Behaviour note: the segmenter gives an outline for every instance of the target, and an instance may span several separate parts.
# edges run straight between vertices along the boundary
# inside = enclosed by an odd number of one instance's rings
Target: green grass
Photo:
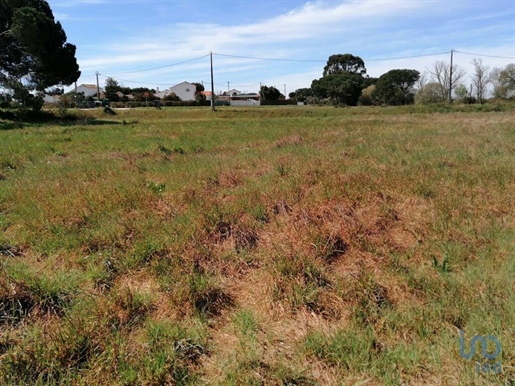
[[[515,233],[515,137],[513,105],[507,104],[411,106],[390,108],[322,108],[304,107],[220,108],[213,114],[208,108],[132,109],[107,117],[99,109],[41,123],[0,121],[0,383],[10,385],[262,384],[281,385],[370,384],[441,384],[472,385],[510,384],[515,377],[514,321]],[[474,335],[494,335],[502,343],[502,373],[476,373],[476,362],[483,361],[479,344],[472,361],[460,357],[459,331],[464,330],[467,344]]]

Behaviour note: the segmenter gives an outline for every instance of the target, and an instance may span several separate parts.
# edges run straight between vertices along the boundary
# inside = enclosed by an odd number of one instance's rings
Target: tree
[[[192,83],[196,86],[195,96],[196,95],[203,92],[204,90],[205,92],[205,87],[200,83],[194,83],[196,82]]]
[[[352,106],[356,106],[363,87],[363,76],[360,74],[345,72],[344,73],[327,75],[317,80],[313,80],[311,87],[313,91],[314,96],[323,99],[327,98],[331,99],[333,104],[342,104]]]
[[[448,98],[449,94],[449,86],[452,92],[456,87],[463,79],[466,73],[464,69],[463,69],[457,65],[452,65],[452,84],[450,84],[451,68],[450,64],[440,61],[436,61],[433,65],[428,71],[432,78],[432,82],[439,83],[440,87],[441,96],[444,100]]]
[[[370,85],[362,90],[361,95],[358,101],[359,105],[366,106],[370,106],[374,104],[374,103],[372,99],[372,95],[376,87],[376,85]]]
[[[447,99],[445,95],[442,95],[442,87],[439,83],[435,82],[430,82],[422,86],[417,92],[415,96],[415,103],[426,104],[443,102]]]
[[[417,70],[405,69],[394,69],[384,74],[380,77],[372,94],[372,99],[375,104],[392,105],[404,105],[414,103],[414,94],[413,87],[416,81],[420,78],[420,74]]]
[[[265,86],[267,85],[262,85],[260,91],[260,97],[264,100],[276,100],[285,99],[285,96],[276,88],[272,86],[271,87]]]
[[[363,77],[363,88],[368,88],[369,86],[376,85],[379,79],[379,78],[374,77],[370,77],[367,75]]]
[[[466,86],[462,84],[458,84],[455,90],[455,92],[456,96],[459,101],[463,101],[470,96]]]
[[[472,62],[474,69],[474,73],[472,77],[472,85],[473,85],[477,100],[480,104],[484,104],[484,99],[487,89],[487,87],[490,81],[489,74],[489,67],[484,65],[483,64],[482,59],[473,58]]]
[[[490,71],[489,80],[493,87],[493,97],[497,99],[501,99],[506,98],[508,93],[508,89],[504,83],[501,76],[503,69],[499,67],[495,67]]]
[[[499,78],[503,88],[504,88],[506,92],[506,96],[510,96],[515,90],[515,64],[508,64],[501,72]]]
[[[159,98],[154,95],[156,91],[155,89],[151,89],[144,87],[139,87],[131,90],[134,97],[133,101],[138,102],[146,102],[154,100]]]
[[[317,80],[313,80],[311,87],[314,97],[321,99],[330,99],[333,104],[342,104],[352,106],[357,105],[362,89],[369,86],[375,82],[375,78],[365,78],[366,70],[364,62],[360,57],[349,54],[337,54],[329,57],[323,72],[323,77]]]
[[[414,87],[417,93],[428,83],[428,79],[427,72],[424,71],[420,76],[418,80],[415,82]]]
[[[75,56],[76,47],[66,42],[66,35],[60,23],[55,21],[53,14],[47,2],[43,0],[0,0],[0,85],[4,88],[12,91],[13,98],[25,105],[36,109],[41,108],[41,101],[30,92],[35,91],[42,94],[45,89],[57,85],[70,85],[79,78],[80,72]]]
[[[346,73],[357,74],[362,75],[362,76],[366,74],[366,70],[364,62],[360,57],[349,54],[337,54],[329,57],[326,66],[324,67],[323,76]]]
[[[119,101],[120,98],[118,94],[119,93],[121,88],[116,80],[110,77],[107,77],[105,83],[105,97],[111,101],[115,102]]]
[[[177,101],[181,101],[181,99],[180,97],[176,95],[177,94],[173,92],[163,97],[163,101],[171,101],[169,102]]]
[[[294,92],[291,92],[289,95],[290,98],[302,102],[306,101],[307,98],[313,95],[311,88],[300,88],[302,89],[298,89]]]
[[[200,106],[203,106],[207,98],[206,97],[204,93],[205,89],[205,87],[200,83],[194,83],[196,82],[193,83],[196,87],[195,95],[194,93],[196,103]]]

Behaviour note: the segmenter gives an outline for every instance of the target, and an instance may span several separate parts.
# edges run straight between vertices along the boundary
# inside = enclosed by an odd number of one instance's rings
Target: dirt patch
[[[290,135],[292,136],[288,136],[284,137],[276,142],[276,147],[279,148],[286,146],[293,145],[297,145],[302,143],[303,139],[298,135]]]
[[[388,233],[388,242],[390,246],[394,249],[401,251],[406,251],[411,249],[416,246],[420,242],[422,242],[422,240],[418,238],[412,233],[406,230],[401,227],[393,227]]]

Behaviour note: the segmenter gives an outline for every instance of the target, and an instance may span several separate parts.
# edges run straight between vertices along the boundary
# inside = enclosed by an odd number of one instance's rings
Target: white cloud
[[[248,24],[233,22],[228,25],[180,23],[143,29],[128,29],[122,37],[112,37],[109,42],[99,42],[92,46],[78,45],[77,52],[81,69],[85,75],[99,71],[106,74],[157,67],[205,55],[210,52],[256,57],[279,58],[320,59],[320,63],[300,63],[261,61],[215,56],[215,79],[219,82],[231,81],[243,84],[276,83],[278,88],[286,83],[288,88],[309,87],[313,79],[320,77],[326,59],[330,54],[350,52],[365,58],[412,56],[456,49],[500,56],[515,55],[515,45],[509,46],[505,31],[511,27],[504,17],[504,23],[487,23],[497,18],[506,16],[506,12],[487,12],[471,14],[464,12],[467,7],[486,6],[478,3],[448,2],[444,8],[442,1],[357,0],[309,2],[289,12]],[[182,65],[146,72],[118,75],[122,78],[157,84],[187,79],[192,81],[207,78],[209,74],[209,58]],[[422,71],[436,60],[448,61],[448,54],[441,57],[414,58],[391,61],[366,61],[369,75],[378,76],[393,68],[413,68]],[[449,37],[468,43],[472,36],[478,43],[449,47]],[[469,71],[471,58],[456,55],[458,62]],[[428,18],[443,20],[424,28],[418,25]],[[510,61],[493,59],[484,60],[487,65],[504,65]],[[74,5],[84,3],[102,3],[100,0],[69,1]],[[452,21],[443,17],[450,11],[457,17]],[[504,36],[505,42],[493,40],[494,36]]]
[[[242,53],[263,56],[278,57],[270,48],[275,45],[299,43],[307,39],[322,40],[337,30],[342,34],[347,30],[353,30],[354,26],[377,17],[386,18],[390,15],[397,15],[427,6],[430,2],[381,1],[381,7],[377,7],[377,1],[361,1],[353,0],[349,2],[311,2],[286,14],[252,24],[227,26],[216,24],[203,24],[201,29],[197,24],[184,23],[152,30],[147,33],[138,32],[138,37],[128,37],[123,41],[113,43],[105,49],[110,54],[81,61],[82,65],[89,66],[93,63],[97,66],[119,64],[142,64],[158,60],[163,61],[173,61],[209,52]]]

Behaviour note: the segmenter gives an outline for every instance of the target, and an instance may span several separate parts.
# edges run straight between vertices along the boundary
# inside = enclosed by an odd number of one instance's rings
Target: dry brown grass
[[[512,112],[495,113],[403,114],[403,109],[275,109],[222,110],[213,117],[205,110],[126,111],[122,119],[128,122],[67,128],[52,127],[0,133],[8,145],[0,153],[2,165],[14,165],[0,169],[1,261],[0,296],[5,328],[0,337],[0,370],[7,384],[98,384],[99,379],[108,384],[321,384],[500,384],[512,378],[514,361],[510,325],[515,315],[513,251],[514,220],[512,215],[514,185]],[[475,374],[474,362],[459,357],[457,329],[465,329],[468,338],[475,334],[498,336],[503,345],[503,374]]]

